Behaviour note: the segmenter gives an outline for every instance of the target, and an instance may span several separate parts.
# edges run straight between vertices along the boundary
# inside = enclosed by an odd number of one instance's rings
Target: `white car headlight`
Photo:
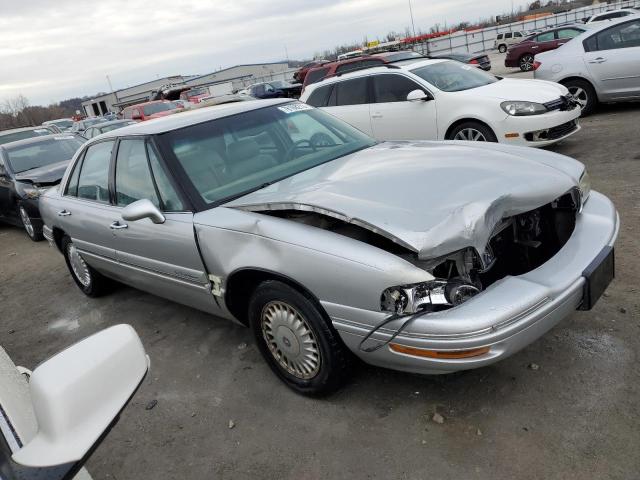
[[[548,112],[545,106],[539,103],[523,101],[505,101],[500,104],[501,108],[508,114],[514,116],[522,116],[535,115],[542,114]]]
[[[580,178],[578,186],[581,198],[581,205],[584,205],[588,198],[590,194],[591,190],[591,183],[590,178],[586,169],[585,169]]]
[[[442,306],[450,307],[459,305],[481,292],[478,287],[457,279],[448,281],[436,279],[432,281],[387,288],[381,295],[381,310],[399,315],[413,314],[421,310],[428,310],[433,307]]]

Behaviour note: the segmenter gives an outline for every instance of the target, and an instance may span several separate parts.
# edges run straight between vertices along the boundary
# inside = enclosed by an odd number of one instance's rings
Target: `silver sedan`
[[[373,365],[420,373],[444,373],[484,366],[505,358],[529,344],[575,310],[591,308],[613,277],[613,247],[619,224],[616,209],[606,197],[590,189],[588,176],[582,163],[557,154],[525,148],[462,142],[388,142],[379,144],[347,124],[307,105],[285,99],[235,103],[198,110],[118,129],[92,139],[77,153],[59,188],[41,197],[46,238],[63,253],[74,281],[89,296],[101,295],[112,279],[249,326],[267,363],[287,385],[304,394],[324,394],[337,388],[346,378],[352,353]]]

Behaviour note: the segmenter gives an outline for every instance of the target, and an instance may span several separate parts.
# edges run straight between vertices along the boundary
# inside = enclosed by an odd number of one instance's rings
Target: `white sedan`
[[[579,131],[577,119],[580,115],[580,109],[564,86],[551,82],[497,77],[468,65],[449,60],[424,60],[399,63],[364,69],[326,79],[305,89],[300,101],[321,108],[381,141],[392,140],[462,140],[485,141],[540,147],[555,143]]]

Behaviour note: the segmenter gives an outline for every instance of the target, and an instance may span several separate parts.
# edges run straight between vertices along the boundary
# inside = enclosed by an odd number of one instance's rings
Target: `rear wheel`
[[[85,295],[92,297],[97,297],[107,292],[110,286],[110,281],[87,264],[82,257],[75,245],[69,237],[65,235],[61,242],[62,251],[67,265],[71,275],[75,282]]]
[[[27,234],[32,241],[37,242],[42,241],[44,238],[42,230],[42,226],[37,223],[33,220],[31,218],[23,205],[19,205],[19,212],[21,220]]]
[[[491,129],[487,126],[479,122],[469,121],[470,122],[465,122],[455,127],[448,136],[448,139],[453,140],[473,141],[490,142],[497,142],[497,138]]]
[[[270,367],[283,382],[298,393],[316,396],[328,394],[339,388],[344,382],[348,373],[348,352],[342,343],[336,331],[332,329],[319,309],[312,300],[290,286],[278,281],[266,281],[259,285],[252,297],[249,306],[249,317],[252,330],[260,351]]]
[[[502,45],[499,45],[498,49],[500,53],[505,53],[507,50],[507,46],[504,44],[500,44]]]
[[[522,55],[519,60],[519,65],[521,70],[526,72],[529,71],[533,70],[534,64],[534,55],[528,53],[523,55]]]
[[[589,82],[579,79],[573,79],[562,83],[567,87],[567,88],[574,98],[580,105],[581,109],[581,116],[586,116],[592,113],[597,103],[597,96],[594,89]]]

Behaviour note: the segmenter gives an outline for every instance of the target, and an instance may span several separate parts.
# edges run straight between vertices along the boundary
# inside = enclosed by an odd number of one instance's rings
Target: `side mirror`
[[[407,101],[427,101],[432,99],[432,98],[429,94],[424,92],[423,90],[417,89],[412,91],[407,95]]]
[[[122,212],[122,219],[129,221],[135,221],[148,218],[155,224],[161,224],[165,222],[165,218],[161,211],[148,199],[141,199],[126,206]]]
[[[29,467],[49,467],[79,462],[93,449],[113,424],[140,384],[148,369],[149,361],[138,335],[131,326],[122,324],[109,328],[91,336],[64,350],[40,365],[32,372],[29,385],[31,401],[38,427],[37,433],[20,449],[13,454],[12,458],[16,463]]]

